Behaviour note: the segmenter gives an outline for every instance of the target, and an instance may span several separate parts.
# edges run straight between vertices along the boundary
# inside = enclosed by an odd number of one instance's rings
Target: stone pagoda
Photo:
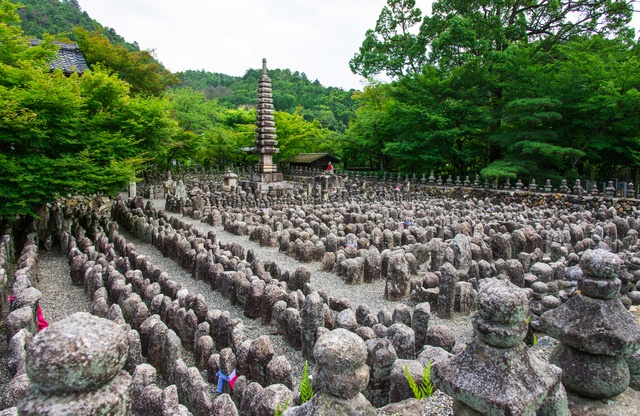
[[[276,139],[276,129],[274,119],[274,110],[272,96],[272,88],[271,81],[267,74],[266,57],[262,62],[262,74],[258,81],[258,100],[256,126],[255,152],[259,154],[259,161],[254,167],[254,171],[251,177],[252,182],[266,184],[276,182],[281,182],[283,179],[282,173],[277,172],[277,165],[273,163],[272,156],[280,150],[277,147],[278,143]]]

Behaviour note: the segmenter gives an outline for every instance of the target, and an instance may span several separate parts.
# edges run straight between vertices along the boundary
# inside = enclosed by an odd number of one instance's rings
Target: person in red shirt
[[[328,163],[327,169],[328,173],[333,173],[333,168],[332,163],[330,160]]]

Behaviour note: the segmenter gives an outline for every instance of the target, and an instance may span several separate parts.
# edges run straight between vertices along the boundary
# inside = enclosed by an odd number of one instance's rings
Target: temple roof
[[[293,159],[286,161],[289,163],[312,163],[324,158],[333,162],[339,162],[340,160],[332,156],[327,153],[302,153],[297,155]]]
[[[59,47],[57,57],[52,60],[50,64],[51,70],[60,69],[67,75],[74,73],[82,74],[89,68],[85,61],[84,57],[77,44],[70,44],[58,42],[54,42],[55,45]],[[40,42],[38,39],[32,39],[30,44],[36,45]]]

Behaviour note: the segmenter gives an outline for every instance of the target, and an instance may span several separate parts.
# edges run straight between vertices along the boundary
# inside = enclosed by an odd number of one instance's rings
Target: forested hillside
[[[23,6],[19,11],[25,35],[41,39],[45,33],[65,36],[75,41],[74,28],[79,27],[92,31],[98,28],[100,32],[108,38],[112,43],[120,45],[132,51],[139,50],[137,43],[128,43],[111,28],[102,27],[98,22],[90,18],[88,14],[82,10],[77,0],[11,0],[12,2]]]
[[[237,101],[204,94],[202,86],[179,85],[178,77],[168,71],[147,51],[132,50],[107,38],[101,28],[93,29],[77,26],[63,36],[76,40],[92,71],[66,77],[60,70],[50,72],[50,62],[56,54],[55,38],[42,33],[42,41],[36,47],[29,46],[34,35],[26,33],[16,5],[8,0],[0,0],[0,177],[7,178],[0,186],[0,217],[35,214],[39,207],[58,197],[75,193],[117,193],[125,184],[148,171],[165,170],[177,163],[217,169],[243,165],[248,167],[257,161],[257,156],[240,149],[253,146],[255,125],[255,102],[258,74],[251,80],[252,72],[228,85]],[[329,151],[338,148],[335,144],[349,119],[343,117],[341,126],[331,115],[322,115],[324,101],[320,92],[316,100],[301,101],[289,97],[291,111],[275,111],[280,146],[279,161],[303,152]],[[292,93],[311,94],[310,87],[321,92],[323,87],[295,74],[290,90],[282,80],[280,89]],[[40,3],[69,11],[70,2],[45,1],[34,2],[34,10],[40,10]],[[56,19],[52,11],[49,21],[65,22],[50,28],[70,27],[75,18]],[[341,90],[326,89],[341,96],[330,105],[340,109],[340,100],[348,100],[349,94]],[[333,131],[321,123],[320,116],[333,123]],[[315,111],[319,118],[312,117],[309,111]],[[26,19],[35,14],[24,13]]]
[[[272,81],[274,106],[276,110],[293,113],[297,110],[309,121],[318,120],[322,126],[334,131],[344,132],[355,113],[355,102],[350,98],[353,92],[334,87],[324,87],[318,80],[310,81],[303,72],[293,71],[287,69],[269,69],[269,76]],[[248,69],[243,77],[232,77],[227,75],[202,71],[186,71],[180,75],[182,86],[196,89],[206,94],[207,98],[216,99],[221,103],[234,107],[245,105],[257,105],[256,83],[262,69]]]

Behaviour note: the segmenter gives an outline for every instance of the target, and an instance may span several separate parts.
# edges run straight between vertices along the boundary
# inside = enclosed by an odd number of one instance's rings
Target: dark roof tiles
[[[89,69],[84,57],[77,44],[71,44],[58,42],[54,42],[55,45],[59,47],[57,56],[51,61],[50,66],[51,70],[60,69],[67,75],[74,73],[82,74]],[[32,46],[39,44],[40,40],[32,38],[31,43]]]

